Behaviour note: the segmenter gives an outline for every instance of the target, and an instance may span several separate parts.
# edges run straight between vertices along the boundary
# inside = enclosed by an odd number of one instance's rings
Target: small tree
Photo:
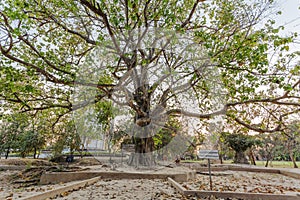
[[[259,153],[260,153],[262,157],[266,159],[265,167],[268,167],[269,163],[270,162],[277,156],[279,156],[282,150],[283,144],[283,139],[281,134],[279,133],[270,133],[268,134],[261,134],[258,136],[260,141],[260,145],[258,146],[262,149],[259,149]]]
[[[229,147],[229,146],[226,142],[226,137],[223,135],[226,133],[221,133],[219,138],[218,141],[218,147],[220,159],[220,163],[223,164],[223,159],[230,158],[233,156],[228,156],[228,154],[233,154],[231,153],[232,151]]]
[[[112,122],[115,116],[114,116],[116,112],[115,109],[117,109],[113,107],[112,102],[108,101],[101,101],[103,102],[98,102],[95,106],[95,110],[97,114],[96,117],[98,121],[97,122],[101,127],[101,132],[102,132],[104,136],[104,141],[103,139],[105,149],[107,148],[111,154],[112,148],[112,144],[113,146],[114,141],[118,136],[120,132],[113,130],[116,128]]]
[[[249,163],[245,155],[245,151],[253,146],[257,143],[257,140],[252,136],[247,135],[240,133],[235,133],[231,134],[227,132],[223,132],[221,136],[225,138],[225,141],[229,146],[231,148],[235,151],[234,162],[234,163],[249,164]]]
[[[285,131],[283,131],[283,135],[285,136],[285,146],[290,158],[293,163],[293,167],[295,168],[299,168],[296,162],[297,149],[299,152],[300,140],[300,125],[299,121],[292,121]]]
[[[46,141],[42,134],[39,133],[38,130],[36,130],[32,129],[34,130],[29,130],[25,131],[21,134],[20,135],[19,142],[20,150],[21,157],[25,157],[28,156],[29,153],[33,152],[33,157],[34,159],[37,158],[37,155],[40,150],[44,147]]]
[[[65,147],[71,148],[70,149],[70,153],[73,154],[74,152],[75,151],[80,149],[81,141],[80,137],[77,132],[75,126],[74,121],[73,121],[68,118],[66,118],[59,126],[59,128],[58,133],[53,146],[54,150],[54,157],[61,155],[61,153]]]
[[[153,138],[154,142],[154,147],[158,154],[158,158],[163,159],[163,156],[167,154],[168,154],[168,148],[164,148],[172,139],[177,133],[177,132],[181,127],[181,125],[177,118],[171,117],[169,117],[169,118],[165,126],[162,128],[160,130]]]
[[[0,152],[5,152],[5,158],[7,159],[10,152],[13,148],[15,150],[20,148],[20,144],[19,141],[20,135],[24,132],[27,125],[26,115],[22,114],[16,114],[12,115],[8,115],[6,119],[2,122],[3,125],[0,130],[0,141],[1,139],[0,148]]]

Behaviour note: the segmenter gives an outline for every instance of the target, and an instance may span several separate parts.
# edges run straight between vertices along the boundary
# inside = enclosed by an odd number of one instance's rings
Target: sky
[[[300,0],[278,0],[278,8],[282,11],[282,15],[277,15],[274,19],[277,21],[276,25],[283,26],[285,27],[284,32],[283,30],[281,34],[286,35],[293,32],[297,32],[299,34],[297,39],[296,41],[297,43],[290,46],[291,50],[298,51],[300,51],[300,8],[299,10],[300,4]]]

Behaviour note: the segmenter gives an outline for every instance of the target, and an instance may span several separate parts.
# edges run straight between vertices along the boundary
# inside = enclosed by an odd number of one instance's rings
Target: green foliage
[[[34,158],[36,158],[36,156],[37,152],[41,150],[45,145],[46,141],[42,134],[39,133],[38,130],[28,130],[19,135],[19,143],[18,145],[20,154],[23,158],[27,156],[31,153],[33,152],[34,154]]]
[[[59,156],[62,152],[64,148],[69,148],[71,155],[75,150],[79,151],[82,144],[81,139],[77,131],[75,126],[74,121],[73,121],[69,119],[64,119],[67,121],[63,121],[66,123],[61,124],[60,129],[59,129],[55,139],[54,144],[52,144],[53,151],[53,155],[54,157]]]
[[[114,108],[111,101],[102,101],[95,104],[95,106],[96,116],[98,120],[99,124],[101,124],[103,128],[101,128],[105,131],[107,131],[109,129],[111,121],[115,116],[116,112],[115,109],[117,108]]]
[[[282,134],[278,133],[269,133],[267,134],[260,134],[257,136],[260,141],[258,145],[261,148],[258,148],[258,152],[261,156],[261,157],[267,159],[265,160],[271,161],[274,159],[279,159],[283,157],[284,155],[284,148],[285,150],[283,138]]]
[[[223,132],[221,133],[221,137],[229,147],[235,151],[234,162],[234,163],[238,163],[247,164],[249,163],[245,156],[245,151],[252,148],[254,146],[258,144],[259,144],[259,140],[258,140],[253,136],[252,136],[239,132],[235,133]]]
[[[158,133],[153,136],[154,143],[155,147],[156,150],[160,149],[168,144],[172,139],[178,132],[182,127],[182,126],[178,119],[174,117],[170,117],[167,122],[165,126],[158,131]]]
[[[22,134],[23,133],[24,133],[28,125],[26,115],[22,114],[13,114],[15,115],[10,115],[5,118],[2,119],[0,131],[0,153],[5,152],[6,159],[7,157],[11,150],[12,150],[16,151],[20,146],[20,138]]]
[[[223,132],[221,137],[223,137],[225,141],[231,148],[237,152],[241,152],[240,151],[244,152],[249,148],[250,148],[255,145],[259,142],[255,137],[247,135],[240,133],[233,133]]]
[[[267,56],[270,49],[274,48],[284,52],[288,50],[288,46],[293,40],[294,36],[286,37],[280,37],[278,33],[283,27],[274,27],[274,20],[268,20],[263,27],[259,29],[254,27],[266,17],[268,9],[272,8],[273,4],[269,1],[264,1],[253,3],[245,1],[223,1],[219,0],[208,3],[200,3],[186,29],[180,26],[182,22],[186,20],[195,2],[190,0],[180,1],[126,1],[126,5],[121,1],[82,1],[78,2],[70,1],[34,1],[30,0],[22,1],[15,0],[11,1],[5,0],[2,4],[2,14],[7,17],[9,25],[13,26],[12,21],[19,21],[21,25],[10,30],[4,34],[17,40],[20,35],[30,34],[29,39],[18,40],[17,44],[12,47],[10,54],[20,59],[20,62],[3,55],[1,56],[4,67],[2,73],[7,75],[3,80],[3,86],[7,99],[13,95],[13,91],[24,94],[24,99],[28,99],[29,95],[42,96],[44,83],[33,81],[38,80],[41,76],[54,83],[60,82],[66,85],[70,85],[75,77],[79,62],[88,51],[93,49],[93,45],[104,41],[108,43],[113,39],[106,32],[107,24],[103,24],[103,20],[97,18],[99,14],[91,12],[93,17],[89,17],[86,5],[90,4],[107,15],[108,21],[115,34],[120,34],[120,29],[131,30],[137,27],[152,26],[162,27],[166,29],[177,29],[188,33],[187,29],[194,27],[202,27],[193,29],[195,40],[205,46],[214,62],[218,63],[218,70],[222,75],[224,84],[230,95],[228,98],[234,98],[244,102],[255,95],[255,89],[264,84],[268,84],[268,77],[261,78],[272,71],[281,71],[280,67],[289,61],[278,59],[278,63],[273,68],[269,68],[269,60]],[[51,93],[65,97],[66,90],[53,85],[46,85],[52,88]],[[102,83],[112,83],[113,76],[106,74],[98,80]],[[293,89],[280,79],[284,89],[288,91]],[[13,63],[18,63],[20,68],[16,69]],[[49,102],[49,98],[47,104],[53,105],[55,101]],[[252,15],[244,11],[253,11]],[[98,37],[100,41],[91,39]],[[65,101],[59,103],[66,105]],[[281,54],[281,59],[286,55]],[[110,73],[114,71],[112,66]],[[281,78],[275,75],[276,79]],[[12,79],[16,84],[12,84]],[[24,104],[29,103],[24,100]]]

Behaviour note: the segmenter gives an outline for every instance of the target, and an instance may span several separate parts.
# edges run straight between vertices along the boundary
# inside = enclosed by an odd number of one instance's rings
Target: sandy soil
[[[147,180],[143,179],[137,180],[116,180],[104,179],[92,185],[86,187],[79,190],[65,193],[61,194],[61,196],[55,199],[79,199],[77,200],[86,199],[146,199],[175,199],[173,200],[187,199],[179,194],[176,189],[171,187],[166,180],[162,180],[158,179],[154,180]],[[23,171],[10,170],[0,171],[0,199],[10,200],[22,198],[45,192],[51,190],[79,182],[80,181],[75,181],[67,183],[54,184],[48,185],[35,185],[27,187],[23,187],[19,184],[13,184],[13,181],[15,181],[17,176],[20,177]],[[133,169],[124,167],[114,170],[117,171],[125,171],[129,172],[134,170]],[[151,170],[148,170],[154,173],[159,173],[165,170],[170,170],[170,168],[165,169]],[[102,171],[106,171],[110,168],[103,168]],[[177,170],[184,170],[180,166]],[[99,171],[102,168],[97,167]]]
[[[55,198],[61,200],[69,200],[76,199],[80,200],[105,199],[115,199],[119,200],[138,199],[148,200],[157,199],[166,199],[175,200],[188,199],[181,195],[165,181],[157,179],[155,180],[128,180],[125,179],[121,180],[104,180],[100,181],[93,185],[87,187],[78,191],[73,192],[64,197]]]
[[[64,194],[67,195],[55,198],[60,200],[83,199],[116,199],[120,200],[124,199],[141,199],[145,200],[156,199],[197,199],[193,197],[186,198],[181,195],[165,181],[161,180],[104,180],[98,182],[95,184],[69,194]],[[277,174],[243,172],[227,171],[225,172],[219,172],[214,174],[213,178],[213,190],[218,191],[233,191],[242,192],[265,193],[281,194],[298,193],[300,192],[300,180]],[[189,189],[204,190],[209,190],[209,175],[197,175],[197,180],[182,183],[183,186]],[[215,197],[210,199],[216,199]]]
[[[283,194],[296,193],[300,193],[300,180],[278,174],[260,173],[246,172],[228,171],[223,172],[214,172],[212,178],[213,191],[234,191],[239,192],[262,193]],[[190,189],[203,190],[210,190],[209,181],[209,175],[197,175],[196,180],[188,182],[181,184]]]
[[[153,180],[125,180],[115,180],[105,179],[99,181],[92,185],[84,187],[79,190],[65,193],[54,199],[67,200],[76,199],[80,200],[91,199],[120,199],[141,199],[145,200],[156,199],[169,199],[173,200],[188,199],[197,199],[193,197],[187,198],[178,193],[166,180],[161,180],[157,179]],[[232,191],[243,192],[266,193],[281,194],[300,193],[300,180],[277,174],[257,173],[245,172],[226,171],[222,172],[213,172],[212,181],[213,179],[213,190],[218,191]],[[76,183],[77,182],[64,183],[48,185],[33,185],[24,187],[19,183],[13,183],[17,180],[22,180],[27,181],[26,171],[10,170],[0,171],[0,199],[7,200],[17,199],[30,196],[34,194],[42,193],[60,187]],[[182,183],[183,186],[189,189],[204,190],[209,190],[209,176],[204,174],[198,174],[196,180]],[[159,166],[152,170],[153,173],[159,173],[165,171],[182,171],[190,169],[183,166],[177,166],[173,165]],[[82,160],[81,164],[86,163],[90,169],[94,169],[107,171],[112,170],[110,166],[104,165],[89,165],[94,161]],[[115,171],[133,171],[134,169],[123,166],[115,166]],[[37,173],[34,170],[31,174]],[[16,164],[16,160],[11,164]]]

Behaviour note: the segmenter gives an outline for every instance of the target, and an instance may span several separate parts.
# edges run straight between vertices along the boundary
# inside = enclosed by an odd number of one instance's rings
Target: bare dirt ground
[[[138,199],[148,200],[161,199],[170,199],[174,200],[187,199],[181,195],[165,181],[157,179],[155,180],[147,180],[143,179],[135,180],[129,180],[125,179],[121,180],[114,180],[106,179],[100,181],[95,184],[82,189],[78,191],[73,192],[63,197],[55,198],[61,200],[67,200],[76,199],[80,200],[103,199],[115,199],[119,200]]]
[[[147,180],[143,179],[139,180],[116,180],[104,179],[92,185],[84,187],[79,190],[70,192],[63,193],[55,199],[134,199],[188,199],[181,195],[164,180],[157,179],[155,180]],[[18,161],[17,159],[12,159],[10,160],[0,160],[0,165],[21,165],[26,166],[24,170],[6,170],[0,171],[0,199],[10,200],[23,198],[55,189],[64,186],[71,185],[80,181],[76,181],[66,183],[43,185],[39,185],[37,181],[45,170],[46,171],[60,170],[62,166],[49,163],[46,161],[37,161],[29,159],[22,159]],[[65,162],[63,171],[86,170],[90,169],[102,171],[112,171],[111,167],[106,164],[100,164],[98,160],[90,159],[80,159],[67,167]],[[120,171],[133,172],[134,169],[121,166],[116,169],[112,169],[115,171]],[[172,169],[169,167],[161,167],[148,171],[153,171],[153,173]],[[178,167],[177,170],[185,170],[181,167]],[[39,167],[40,165],[45,167]]]
[[[278,174],[262,173],[246,172],[228,171],[223,172],[214,172],[212,178],[213,191],[230,191],[239,192],[260,193],[279,194],[283,194],[300,193],[300,180],[282,175]],[[183,186],[193,190],[210,190],[209,179],[209,175],[197,175],[196,180],[183,183]]]
[[[0,174],[0,199],[3,200],[11,200],[18,199],[31,196],[37,194],[52,190],[60,187],[69,185],[74,183],[76,182],[68,183],[63,183],[52,185],[39,185],[37,184],[29,186],[30,185],[24,186],[21,185],[23,184],[13,182],[16,180],[16,177],[22,176],[22,171],[18,171],[14,170],[10,171],[11,170],[7,170],[5,171],[1,171]]]
[[[150,180],[143,179],[137,180],[126,180],[128,179],[119,180],[103,179],[89,186],[84,187],[79,190],[70,192],[66,192],[55,198],[60,200],[83,199],[121,199],[171,199],[175,200],[186,199],[197,199],[194,197],[185,197],[180,194],[165,180],[158,180],[160,179]],[[30,160],[24,160],[12,159],[8,161],[1,159],[0,165],[21,165],[25,166],[25,170],[6,170],[0,171],[0,199],[7,200],[19,199],[50,190],[75,183],[75,182],[46,185],[38,185],[39,176],[45,171],[62,170],[62,165],[53,164],[46,161]],[[257,173],[245,172],[226,171],[222,172],[214,172],[212,177],[213,183],[213,190],[218,191],[229,191],[279,194],[300,193],[300,180],[277,174]],[[84,170],[81,168],[89,168],[107,171],[112,170],[107,164],[101,164],[98,160],[88,159],[78,159],[75,163],[67,167],[63,166],[64,170],[76,171],[77,170]],[[182,185],[188,189],[205,190],[209,190],[209,176],[204,174],[198,174],[196,180],[182,183]],[[159,166],[156,171],[173,170],[185,170],[185,166],[176,166],[174,167],[166,166]],[[120,167],[113,170],[122,171],[132,171],[132,168]]]

